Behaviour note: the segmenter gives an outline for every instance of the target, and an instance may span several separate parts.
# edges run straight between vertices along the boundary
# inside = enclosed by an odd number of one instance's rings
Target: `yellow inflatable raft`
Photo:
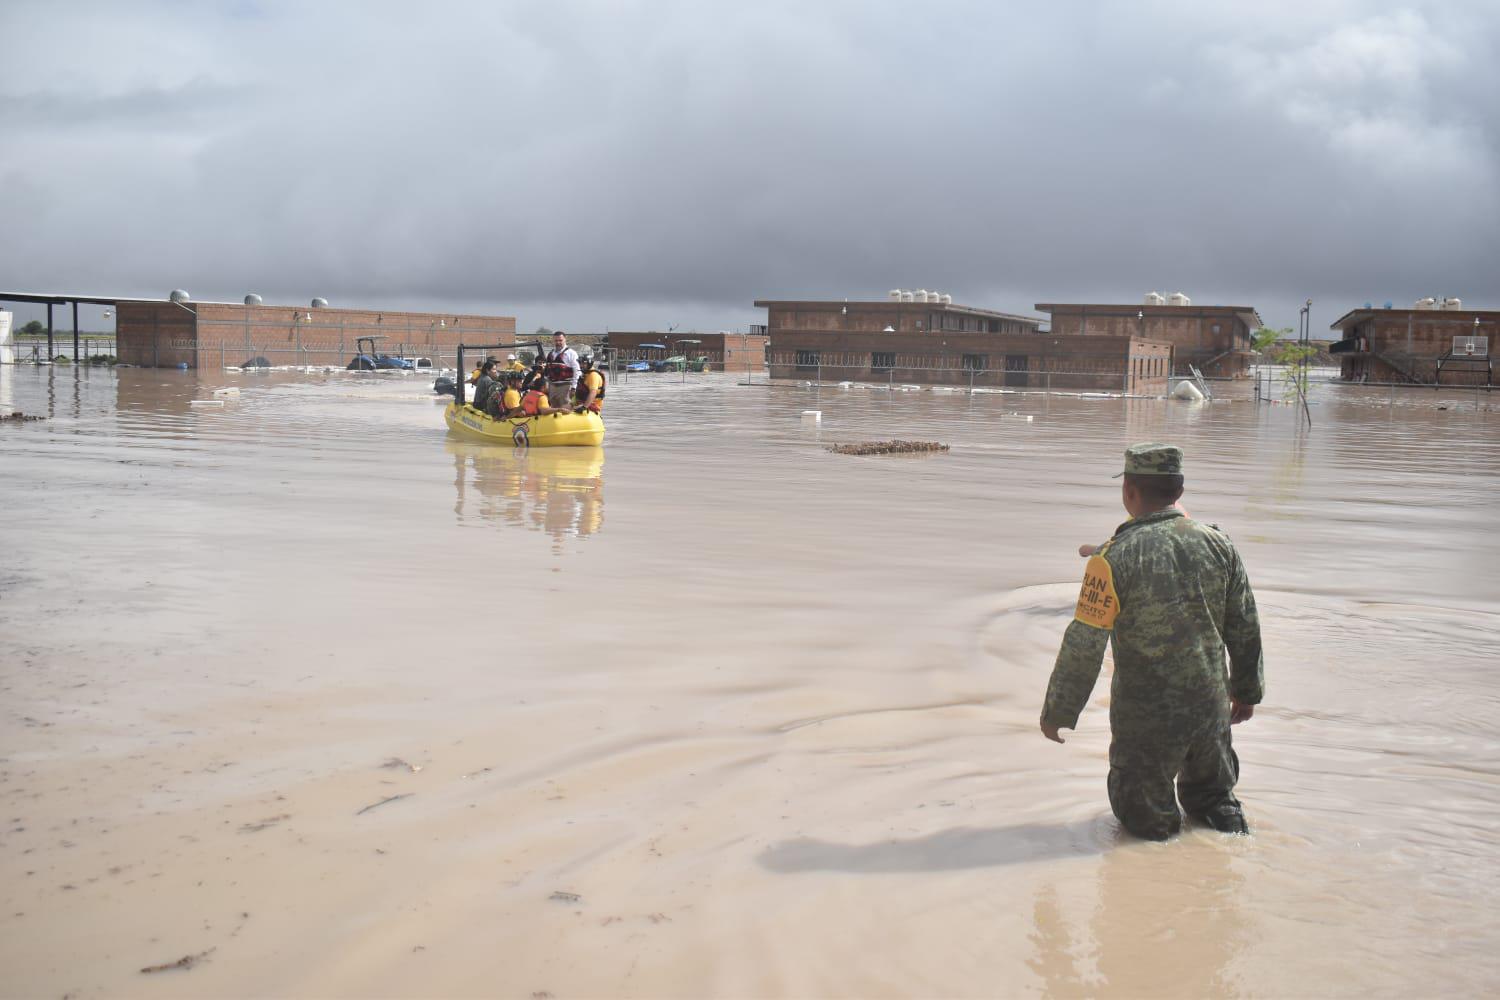
[[[548,447],[553,446],[598,446],[603,444],[605,428],[600,416],[591,412],[577,413],[557,413],[535,416],[496,419],[466,404],[461,406],[455,401],[446,405],[445,420],[450,431],[468,438],[496,442],[508,442],[518,446]]]

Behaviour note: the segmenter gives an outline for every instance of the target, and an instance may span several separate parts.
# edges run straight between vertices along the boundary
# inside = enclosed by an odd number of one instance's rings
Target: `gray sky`
[[[523,328],[737,328],[763,320],[754,298],[877,298],[893,287],[947,290],[962,304],[1026,312],[1038,301],[1136,301],[1148,290],[1188,292],[1196,302],[1256,305],[1269,325],[1292,326],[1302,299],[1315,299],[1315,330],[1353,306],[1445,294],[1500,309],[1500,5],[1491,0],[1426,2],[846,3],[38,2],[0,3],[0,288],[158,296],[182,286],[199,298],[237,300],[248,291],[293,304],[321,294],[336,304],[517,314]]]

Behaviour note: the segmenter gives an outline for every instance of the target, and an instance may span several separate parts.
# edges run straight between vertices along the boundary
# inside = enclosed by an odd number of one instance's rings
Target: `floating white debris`
[[[1193,383],[1189,381],[1182,381],[1172,389],[1171,396],[1179,400],[1194,401],[1201,401],[1205,398],[1203,392]]]
[[[236,398],[240,397],[240,389],[237,387],[225,387],[212,390],[215,397]]]
[[[189,404],[195,406],[222,407],[225,405],[223,399],[192,399]]]
[[[821,411],[813,410],[809,410],[801,412],[801,420],[802,424],[807,426],[820,425],[821,421]]]

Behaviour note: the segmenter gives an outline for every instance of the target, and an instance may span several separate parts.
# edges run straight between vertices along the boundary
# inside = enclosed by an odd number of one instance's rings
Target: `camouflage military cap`
[[[1124,474],[1145,475],[1183,475],[1183,452],[1175,446],[1152,443],[1132,445],[1125,450],[1125,464],[1122,472],[1116,474],[1115,479]]]

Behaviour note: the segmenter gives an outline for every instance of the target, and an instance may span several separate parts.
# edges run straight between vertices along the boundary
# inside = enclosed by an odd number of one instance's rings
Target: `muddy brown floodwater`
[[[15,996],[1326,996],[1482,995],[1500,986],[1500,682],[1499,397],[1319,387],[1308,434],[1288,406],[1258,406],[1233,386],[1213,405],[1115,398],[749,387],[723,376],[634,376],[611,387],[606,448],[523,453],[448,440],[425,378],[12,367],[0,370],[4,406],[50,418],[0,427],[0,991]],[[1106,805],[1107,679],[1065,747],[1044,742],[1035,721],[1082,569],[1076,546],[1105,538],[1123,517],[1112,475],[1126,443],[1152,438],[1187,449],[1191,512],[1228,530],[1243,552],[1264,613],[1267,702],[1236,734],[1251,838],[1193,830],[1164,845],[1122,839]],[[829,454],[828,443],[893,438],[950,443],[947,454],[865,457]],[[193,404],[227,384],[242,391],[219,408]],[[822,410],[821,430],[801,425],[803,409]],[[139,971],[203,954],[190,968]]]

